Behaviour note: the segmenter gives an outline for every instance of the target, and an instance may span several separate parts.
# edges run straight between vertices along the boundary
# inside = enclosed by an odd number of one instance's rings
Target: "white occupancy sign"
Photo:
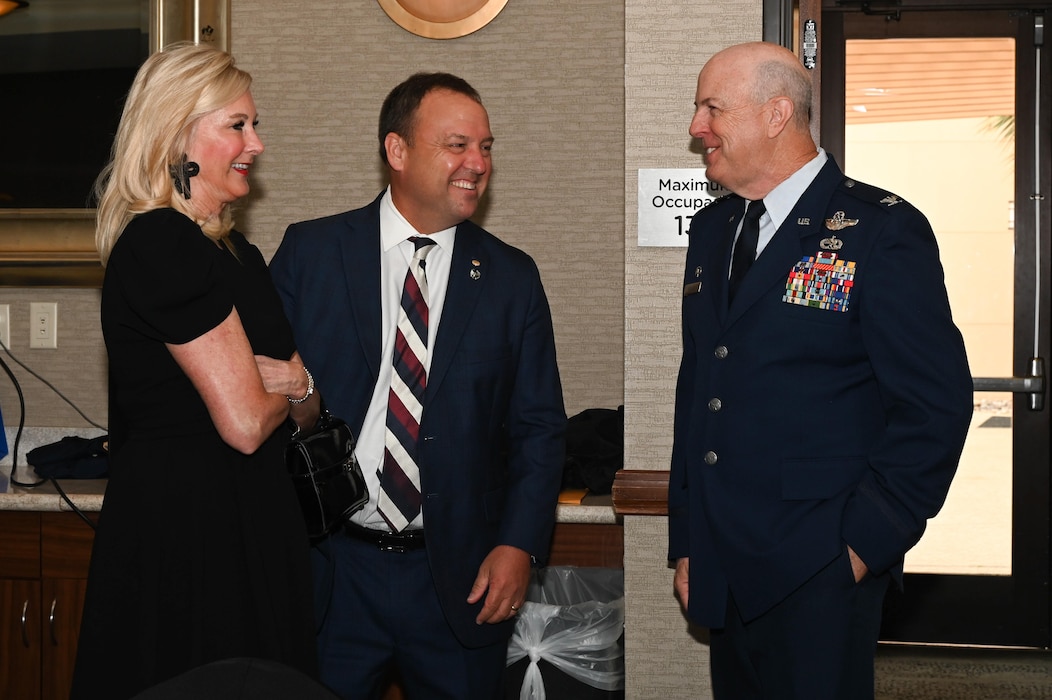
[[[705,168],[688,169],[638,169],[638,246],[686,247],[688,243],[687,234],[693,214],[730,191],[707,179]]]

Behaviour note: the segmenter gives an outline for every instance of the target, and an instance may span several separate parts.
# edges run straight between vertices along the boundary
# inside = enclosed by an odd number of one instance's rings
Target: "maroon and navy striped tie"
[[[428,294],[424,260],[435,242],[425,237],[411,237],[416,249],[405,278],[396,332],[392,376],[386,425],[384,465],[380,477],[380,493],[378,497],[378,510],[393,532],[399,532],[406,528],[420,512],[421,500],[419,469],[417,463],[417,445],[426,378],[428,331]]]

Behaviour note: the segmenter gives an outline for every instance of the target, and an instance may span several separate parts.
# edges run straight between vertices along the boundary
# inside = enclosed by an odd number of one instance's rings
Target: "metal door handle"
[[[1030,403],[1029,410],[1040,411],[1044,406],[1045,379],[1044,372],[1044,358],[1036,357],[1030,359],[1030,371],[1027,377],[973,377],[973,386],[975,391],[1023,393],[1029,394]]]
[[[51,640],[54,646],[58,646],[58,641],[55,632],[55,613],[57,605],[57,598],[53,599],[49,615],[49,623]]]
[[[21,617],[21,629],[23,645],[27,648],[30,646],[27,627],[28,609],[29,600],[28,599],[24,601]]]

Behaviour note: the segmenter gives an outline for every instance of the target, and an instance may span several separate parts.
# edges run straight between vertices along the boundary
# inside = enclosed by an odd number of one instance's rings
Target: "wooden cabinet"
[[[568,566],[614,568],[623,568],[624,548],[623,524],[601,523],[555,523],[548,566]]]
[[[0,635],[0,697],[9,698],[40,698],[41,672],[40,622],[37,614],[40,609],[40,586],[38,581],[0,578],[0,623],[2,627]]]
[[[74,513],[50,513],[3,511],[0,515],[0,650],[0,697],[16,699],[68,700],[83,603],[93,530]]]
[[[0,698],[16,700],[67,700],[71,682],[94,531],[75,514],[66,512],[0,511]],[[621,568],[623,553],[623,535],[621,524],[592,524],[560,523],[555,526],[550,565],[599,566]],[[384,696],[384,700],[400,700],[405,696],[396,682]]]

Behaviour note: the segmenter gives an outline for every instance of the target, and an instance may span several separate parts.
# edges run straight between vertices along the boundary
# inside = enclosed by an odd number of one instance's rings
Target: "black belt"
[[[367,528],[349,521],[344,525],[344,531],[349,537],[373,544],[380,550],[394,552],[403,552],[425,548],[424,530],[412,530],[395,533]]]

